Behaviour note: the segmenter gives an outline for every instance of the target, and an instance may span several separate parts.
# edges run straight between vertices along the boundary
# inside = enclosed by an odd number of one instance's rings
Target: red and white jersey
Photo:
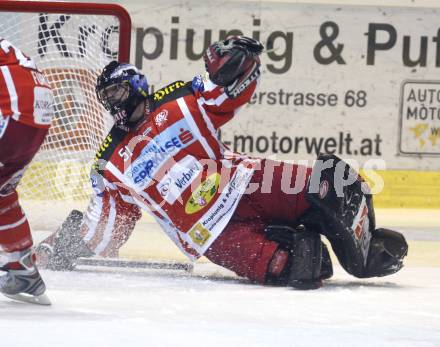
[[[200,257],[221,233],[231,218],[253,174],[257,160],[242,156],[225,156],[226,149],[217,137],[217,129],[235,116],[238,109],[249,101],[256,87],[257,80],[252,81],[237,98],[230,99],[222,88],[207,80],[204,84],[204,91],[193,91],[191,84],[179,81],[157,91],[150,100],[150,106],[153,110],[145,121],[128,133],[114,126],[97,154],[92,172],[92,184],[97,194],[87,213],[82,229],[84,238],[97,254],[106,255],[110,243],[119,238],[112,235],[119,225],[133,219],[139,208],[150,212],[162,228],[184,253],[192,259]],[[120,211],[125,211],[122,217]]]
[[[9,117],[24,124],[39,128],[49,128],[54,114],[53,105],[53,95],[47,80],[43,74],[38,71],[33,60],[23,54],[21,51],[6,40],[0,38],[0,122],[7,122]]]

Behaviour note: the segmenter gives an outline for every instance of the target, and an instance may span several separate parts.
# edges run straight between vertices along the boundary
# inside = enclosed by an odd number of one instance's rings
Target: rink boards
[[[88,177],[90,169],[89,163],[85,164],[72,161],[64,161],[57,163],[36,162],[31,164],[24,177],[22,183],[28,189],[23,197],[27,199],[43,199],[47,196],[55,196],[57,200],[62,201],[68,199],[73,196],[75,200],[82,199],[87,200],[91,193],[91,188]],[[390,170],[377,171],[383,181],[383,189],[379,194],[375,194],[374,199],[375,206],[381,208],[419,208],[440,209],[440,172],[432,171]],[[39,185],[29,189],[32,186],[27,182],[38,182]]]

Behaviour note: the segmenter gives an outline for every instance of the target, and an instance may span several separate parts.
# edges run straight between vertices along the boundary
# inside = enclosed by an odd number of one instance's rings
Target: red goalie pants
[[[11,253],[23,250],[32,246],[33,242],[28,221],[18,201],[18,196],[16,188],[25,170],[25,168],[30,162],[41,145],[47,132],[47,129],[41,129],[28,126],[15,121],[11,119],[6,120],[2,118],[3,124],[3,130],[0,134],[0,251],[6,252],[11,254],[11,261],[13,258]]]
[[[225,229],[204,255],[213,262],[233,271],[239,275],[261,283],[264,283],[270,261],[278,248],[278,243],[267,240],[264,231],[267,225],[275,223],[290,225],[294,224],[297,220],[310,206],[305,197],[307,180],[312,170],[302,166],[268,160],[263,160],[261,169],[257,170],[254,174],[248,189],[256,191],[243,195],[234,215]],[[258,189],[252,188],[258,185]]]

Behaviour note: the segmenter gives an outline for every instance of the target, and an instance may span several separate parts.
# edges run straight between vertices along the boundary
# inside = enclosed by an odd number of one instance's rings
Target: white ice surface
[[[397,274],[385,278],[362,280],[354,279],[337,267],[333,279],[327,282],[323,288],[313,291],[299,291],[286,288],[265,287],[251,284],[223,272],[208,264],[200,264],[192,275],[168,270],[116,271],[94,272],[82,270],[69,273],[43,272],[53,304],[51,308],[19,303],[0,297],[0,347],[37,347],[140,346],[209,346],[247,346],[397,346],[440,346],[440,268],[407,267]]]

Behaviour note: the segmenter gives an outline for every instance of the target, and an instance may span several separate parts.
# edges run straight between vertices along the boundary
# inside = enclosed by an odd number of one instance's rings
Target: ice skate
[[[0,270],[5,273],[0,276],[0,292],[7,297],[14,300],[36,304],[43,305],[51,305],[51,301],[45,293],[46,287],[44,282],[32,258],[32,253],[28,250],[18,262],[14,262],[8,263],[0,268]]]

